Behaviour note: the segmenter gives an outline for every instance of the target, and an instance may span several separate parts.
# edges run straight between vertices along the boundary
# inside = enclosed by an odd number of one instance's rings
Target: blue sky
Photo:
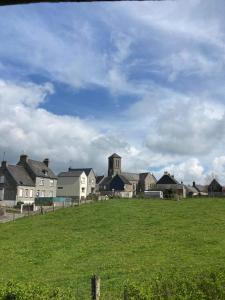
[[[224,79],[225,75],[225,25],[223,7],[223,1],[197,0],[187,1],[119,2],[111,3],[41,4],[0,7],[0,132],[1,136],[0,153],[6,152],[8,160],[16,162],[20,153],[25,152],[38,159],[48,156],[56,172],[66,169],[69,165],[74,167],[91,166],[100,174],[106,172],[108,155],[115,151],[123,157],[123,169],[130,171],[153,171],[158,178],[165,170],[171,171],[179,180],[187,182],[194,180],[204,183],[211,174],[216,174],[225,185],[225,97]]]

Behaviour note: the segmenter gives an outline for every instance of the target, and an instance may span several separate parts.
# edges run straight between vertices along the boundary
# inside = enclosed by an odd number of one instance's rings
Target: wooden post
[[[95,300],[100,300],[100,278],[98,276],[94,275],[93,277],[92,275],[91,282],[91,286],[92,298],[90,299]]]
[[[126,285],[124,288],[124,300],[128,300],[128,293]]]

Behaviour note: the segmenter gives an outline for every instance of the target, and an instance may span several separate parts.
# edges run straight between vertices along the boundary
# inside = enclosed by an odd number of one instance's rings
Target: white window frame
[[[29,195],[30,198],[34,197],[33,196],[33,190],[31,188]]]
[[[23,197],[23,189],[21,188],[19,188],[18,195],[19,197]]]
[[[55,180],[51,179],[50,179],[49,183],[50,181],[50,186],[53,187],[54,185],[54,181]]]

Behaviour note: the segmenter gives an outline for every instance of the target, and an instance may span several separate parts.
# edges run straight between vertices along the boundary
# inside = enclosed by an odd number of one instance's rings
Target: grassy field
[[[102,281],[102,292],[105,299],[114,299],[120,295],[124,283],[127,279],[137,282],[147,281],[158,272],[171,272],[175,269],[184,273],[217,269],[225,266],[225,199],[203,199],[182,200],[180,201],[148,200],[112,200],[104,202],[88,204],[72,208],[67,208],[43,215],[24,218],[10,223],[0,224],[0,281],[7,281],[13,279],[24,282],[35,281],[61,287],[72,287],[78,299],[89,299],[90,289],[90,278],[92,274],[98,274]]]

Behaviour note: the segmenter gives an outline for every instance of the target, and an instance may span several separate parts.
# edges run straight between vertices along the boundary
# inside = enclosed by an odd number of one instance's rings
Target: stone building
[[[164,192],[163,193],[164,198],[173,198],[175,197],[186,198],[187,189],[183,183],[179,183],[174,177],[174,176],[169,174],[168,172],[164,172],[164,175],[157,181],[156,186],[154,189],[160,191]]]
[[[112,192],[114,193],[121,192],[121,195],[125,195],[127,198],[127,195],[132,196],[136,195],[136,193],[145,191],[150,189],[154,187],[156,183],[156,179],[152,173],[137,173],[123,172],[121,165],[122,158],[118,154],[114,153],[108,159],[108,176],[97,176],[97,187],[100,192]]]
[[[7,202],[11,201],[14,205],[18,202],[33,203],[36,197],[55,197],[56,195],[57,178],[53,171],[49,167],[49,159],[45,159],[44,161],[40,161],[29,159],[27,155],[21,155],[19,162],[15,165],[8,164],[6,161],[2,161],[0,171],[0,200]]]

